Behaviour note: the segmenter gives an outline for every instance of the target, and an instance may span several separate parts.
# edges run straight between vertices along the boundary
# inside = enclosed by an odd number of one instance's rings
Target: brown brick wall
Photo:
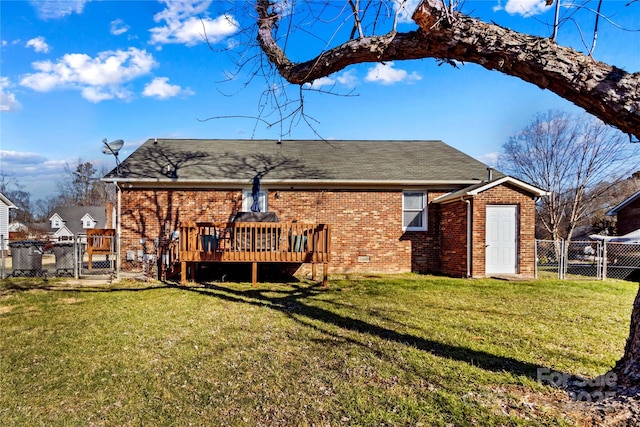
[[[457,201],[446,204],[441,207],[442,214],[441,229],[441,273],[455,277],[467,277],[467,203],[463,201]]]
[[[268,194],[268,210],[276,213],[280,220],[331,224],[332,230],[332,258],[329,270],[334,273],[351,273],[441,272],[450,276],[465,277],[467,272],[466,203],[462,201],[442,205],[428,204],[428,232],[402,232],[402,191],[270,190]],[[176,229],[181,221],[227,221],[242,209],[242,190],[134,190],[122,189],[122,254],[141,249],[140,238],[145,237],[147,251],[153,251],[152,241]],[[519,206],[519,239],[520,245],[519,274],[534,275],[534,225],[535,207],[532,198],[514,187],[499,186],[482,193],[471,202],[474,220],[472,226],[473,237],[472,276],[484,277],[486,204],[509,204]],[[444,193],[432,191],[427,194],[429,202]]]
[[[438,231],[439,209],[438,205],[431,205],[428,214],[428,232],[402,232],[402,191],[370,191],[270,190],[268,194],[268,210],[276,213],[280,220],[331,224],[332,230],[332,258],[329,270],[334,273],[363,272],[439,272],[439,235]],[[242,208],[242,190],[189,190],[123,190],[122,196],[122,252],[141,249],[140,237],[147,239],[147,250],[153,250],[152,240],[175,229],[181,221],[226,221]],[[443,193],[429,192],[429,201]]]
[[[617,213],[617,235],[624,235],[636,230],[640,228],[640,198],[628,205]]]
[[[517,227],[519,256],[517,273],[526,276],[534,276],[535,263],[535,204],[531,196],[517,188],[509,185],[502,185],[490,189],[476,196],[473,203],[473,227],[472,272],[473,277],[481,277],[485,275],[486,205],[516,205],[518,209]]]

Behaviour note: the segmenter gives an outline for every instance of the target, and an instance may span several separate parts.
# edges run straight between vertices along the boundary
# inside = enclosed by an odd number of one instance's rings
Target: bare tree
[[[453,1],[441,0],[422,0],[412,17],[419,27],[418,31],[398,32],[395,24],[398,14],[388,12],[398,10],[394,1],[366,2],[362,7],[349,8],[355,30],[340,44],[314,51],[309,59],[293,60],[287,55],[287,44],[293,35],[291,21],[295,6],[312,2],[257,0],[255,7],[257,40],[266,58],[286,81],[301,86],[357,63],[432,58],[454,65],[459,61],[476,63],[490,70],[496,70],[549,90],[583,108],[606,123],[616,127],[625,133],[640,138],[640,72],[630,73],[619,68],[596,60],[591,56],[560,45],[551,39],[521,33],[473,18],[458,11]],[[618,362],[616,369],[622,384],[637,386],[640,382],[640,291],[634,303],[629,336],[622,359]],[[386,17],[391,17],[392,24],[383,35],[376,35]],[[337,28],[346,24],[344,20],[334,19]],[[635,6],[637,2],[631,1],[629,5]],[[312,52],[308,47],[304,53]]]
[[[78,206],[98,206],[113,198],[107,183],[100,181],[99,178],[104,175],[106,171],[99,172],[91,162],[84,162],[79,159],[77,164],[73,167],[67,164],[65,166],[65,171],[68,177],[59,184],[59,204],[64,204]]]
[[[59,196],[50,196],[43,199],[38,199],[34,204],[34,220],[37,222],[46,222],[51,216],[54,212],[56,207],[60,205],[59,200]]]
[[[9,212],[11,221],[18,221],[26,223],[31,222],[33,218],[31,208],[31,194],[25,190],[23,185],[19,183],[15,177],[8,176],[3,173],[0,173],[0,192],[2,193],[17,206],[17,209],[10,209]]]
[[[600,120],[584,115],[576,117],[560,111],[550,111],[544,114],[538,114],[531,123],[517,135],[510,138],[503,146],[503,152],[499,161],[500,169],[509,174],[518,177],[550,192],[550,195],[543,197],[537,207],[540,221],[553,240],[562,238],[570,240],[577,225],[595,210],[594,204],[609,187],[625,179],[635,171],[640,163],[635,148],[626,142],[626,137],[620,132],[606,125]],[[609,185],[598,185],[605,182]]]

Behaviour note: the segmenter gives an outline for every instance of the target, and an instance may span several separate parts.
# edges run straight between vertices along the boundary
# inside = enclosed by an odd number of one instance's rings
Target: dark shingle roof
[[[385,183],[392,182],[421,182],[468,183],[486,178],[487,172],[485,164],[440,141],[349,141],[285,140],[280,142],[272,140],[237,140],[149,139],[121,163],[119,176],[113,170],[105,177],[107,181],[200,182],[245,182],[258,175],[265,181],[299,181],[344,182],[361,181]]]
[[[67,227],[73,234],[82,234],[86,233],[86,229],[83,228],[82,219],[88,213],[96,222],[95,228],[106,228],[106,208],[103,206],[59,206],[53,210],[53,214],[52,215],[57,214],[64,220]],[[50,223],[47,223],[47,230],[54,232],[57,230],[50,227]]]

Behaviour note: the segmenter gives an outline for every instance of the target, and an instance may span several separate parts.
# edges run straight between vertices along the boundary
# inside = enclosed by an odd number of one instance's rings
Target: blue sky
[[[226,48],[249,56],[260,53],[243,45],[240,29],[248,24],[244,2],[198,0],[194,1],[56,0],[13,1],[0,0],[0,172],[19,181],[35,200],[55,193],[66,164],[75,165],[79,159],[108,167],[114,166],[113,159],[102,153],[102,139],[126,141],[120,157],[124,158],[148,138],[279,138],[281,128],[246,118],[258,116],[269,83],[261,77],[251,79],[249,69],[239,69]],[[491,163],[507,138],[526,126],[536,113],[555,108],[578,113],[578,108],[553,94],[507,76],[468,63],[457,69],[429,59],[378,64],[360,64],[314,83],[314,87],[354,96],[336,96],[309,91],[305,97],[305,112],[314,120],[312,128],[298,121],[284,137],[298,139],[318,138],[314,132],[327,139],[439,139],[485,162]],[[601,21],[594,58],[631,71],[640,71],[640,2],[606,0],[601,12],[609,18]],[[468,0],[463,10],[477,17],[532,34],[548,35],[554,9],[544,7],[544,0]],[[568,18],[560,30],[558,42],[585,51],[582,38],[590,45],[595,2],[585,2],[587,7],[577,11],[573,3],[562,3],[562,16]],[[325,46],[332,33],[329,26],[322,27],[309,21],[305,30],[318,36],[305,39],[302,31],[295,32],[289,50],[297,59],[306,59],[307,47]],[[403,23],[399,30],[413,29],[412,23]],[[209,45],[202,40],[203,27],[208,35]],[[332,7],[341,7],[344,2],[332,1]],[[269,122],[276,121],[273,115],[263,117]],[[236,117],[207,120],[211,117]]]

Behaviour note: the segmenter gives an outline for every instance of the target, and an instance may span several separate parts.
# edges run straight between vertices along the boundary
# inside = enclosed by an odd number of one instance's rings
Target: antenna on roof
[[[121,139],[113,141],[108,143],[106,137],[102,141],[104,145],[101,151],[105,154],[110,154],[114,156],[116,164],[116,175],[120,175],[120,162],[118,157],[119,151],[124,145],[124,141]]]

